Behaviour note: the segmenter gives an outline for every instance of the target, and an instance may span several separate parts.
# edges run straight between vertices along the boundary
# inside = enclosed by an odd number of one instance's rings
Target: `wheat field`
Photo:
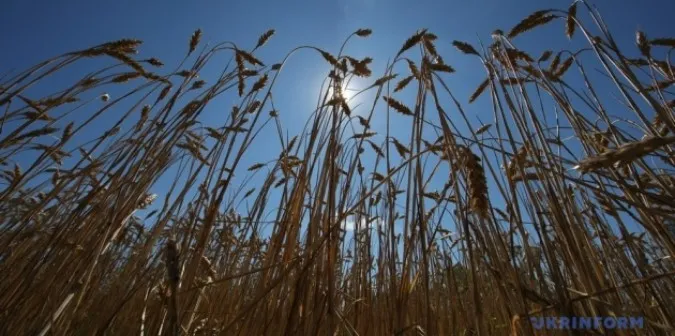
[[[303,46],[270,61],[256,56],[276,31],[265,31],[250,50],[229,42],[206,46],[199,29],[184,43],[185,55],[180,64],[164,65],[160,58],[137,58],[143,42],[125,38],[54,57],[25,70],[0,76],[0,335],[571,335],[671,335],[675,334],[675,116],[673,39],[637,31],[633,50],[620,50],[599,12],[580,0],[565,9],[536,11],[506,31],[496,30],[485,44],[448,40],[424,29],[407,38],[381,74],[372,74],[373,58],[354,58],[344,52],[353,39],[376,39],[369,28],[356,31],[336,51]],[[304,132],[289,136],[279,119],[274,98],[292,93],[275,84],[296,52],[309,52],[326,62],[325,81],[315,109],[302,121]],[[529,320],[538,316],[643,316],[644,328],[632,330],[556,331],[534,329]],[[585,44],[580,50],[520,50],[517,43],[533,30],[550,27]],[[469,97],[455,95],[445,79],[461,72],[444,59],[465,57],[483,65],[481,83]],[[76,74],[81,79],[67,87],[51,87],[48,95],[36,97],[25,92],[59,74],[78,71],[76,64],[95,61],[102,65],[98,71]],[[259,140],[261,131],[274,133],[282,152],[264,162],[248,163],[248,154],[267,143]],[[355,111],[343,85],[357,77],[370,83],[355,95],[371,96]],[[490,107],[488,124],[471,122],[472,103],[482,100]],[[219,117],[205,122],[204,111],[222,96],[236,97],[218,105]],[[218,58],[216,81],[205,81],[199,74]],[[437,43],[453,43],[454,55],[439,55]],[[389,126],[395,119],[409,130],[404,137]],[[387,120],[383,128],[370,127],[375,114]],[[398,99],[405,90],[415,99]]]

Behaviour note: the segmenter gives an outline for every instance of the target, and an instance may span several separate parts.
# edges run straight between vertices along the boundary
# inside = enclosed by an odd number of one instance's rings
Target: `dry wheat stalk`
[[[251,42],[257,47],[247,52],[227,43],[206,49],[194,59],[187,57],[167,74],[152,74],[141,68],[163,66],[157,58],[134,60],[140,40],[119,40],[55,58],[13,78],[0,76],[1,133],[0,152],[0,273],[0,311],[12,311],[12,318],[0,314],[0,334],[34,334],[42,329],[56,334],[201,334],[282,335],[327,334],[392,335],[392,331],[436,335],[478,333],[482,335],[535,334],[521,319],[529,310],[559,309],[572,292],[575,304],[559,314],[588,314],[588,308],[644,304],[638,298],[647,298],[645,333],[668,332],[675,292],[669,277],[674,244],[673,167],[670,117],[671,57],[650,48],[675,46],[675,39],[637,37],[644,57],[632,61],[614,46],[600,19],[594,29],[583,23],[585,3],[576,1],[565,11],[539,11],[515,27],[509,37],[523,36],[558,17],[566,18],[564,35],[575,33],[600,55],[575,58],[575,50],[546,50],[535,63],[536,44],[523,49],[498,30],[484,58],[470,44],[454,41],[455,52],[480,57],[486,73],[470,102],[489,89],[493,120],[469,123],[476,116],[458,101],[440,73],[453,71],[435,44],[442,39],[423,29],[407,40],[400,52],[419,51],[393,61],[411,72],[394,87],[399,92],[416,80],[424,83],[396,101],[385,92],[396,71],[393,64],[376,78],[372,110],[346,119],[353,112],[337,89],[354,77],[370,77],[373,58],[323,52],[329,82],[316,105],[338,113],[313,113],[302,133],[288,140],[273,98],[288,93],[273,80],[285,63],[273,63],[268,72],[257,52],[275,33],[270,29]],[[31,98],[21,87],[41,83],[42,75],[85,57],[95,57],[125,70],[87,73],[71,87],[54,88],[57,93]],[[619,86],[598,88],[592,79],[584,78],[587,62],[607,62]],[[619,90],[629,111],[641,117],[620,122],[603,108],[609,89]],[[407,116],[393,129],[374,122],[381,95],[389,107]],[[251,163],[249,154],[260,146],[275,147],[274,143],[258,141],[259,135],[278,132],[280,154]],[[654,130],[663,135],[611,149],[612,142],[636,137],[625,125],[646,129],[653,114]],[[209,73],[209,82],[196,78],[209,60],[222,53],[235,57],[233,67]],[[597,152],[580,177],[563,170],[582,147]],[[231,110],[214,119],[206,114],[220,93],[227,93]],[[451,158],[450,180],[439,174],[440,153]],[[103,114],[112,116],[107,130],[90,130]],[[581,76],[581,85],[562,76],[575,65]],[[190,38],[188,55],[198,50],[200,30]],[[524,145],[511,155],[516,139],[530,139],[540,145]],[[152,197],[157,184],[170,186],[166,196]],[[639,239],[629,239],[633,226],[646,230]],[[651,155],[657,159],[630,164],[639,155]],[[367,37],[372,31],[361,28],[349,36]],[[566,97],[591,97],[586,106]],[[493,218],[490,203],[504,202]],[[436,104],[438,116],[428,110],[429,100]],[[433,188],[439,177],[446,183],[441,190]],[[449,116],[440,106],[455,103]],[[612,132],[597,132],[602,121]],[[115,99],[101,94],[111,86]],[[69,119],[84,110],[87,119]],[[256,113],[271,105],[271,115]],[[613,166],[609,174],[594,169]],[[459,197],[466,186],[467,204]],[[616,228],[625,238],[616,240]]]
[[[488,199],[488,191],[484,168],[483,167],[480,162],[480,158],[473,153],[472,151],[465,147],[460,147],[461,158],[460,159],[467,174],[467,182],[469,194],[469,206],[476,214],[482,218],[488,218],[488,208],[489,204]]]
[[[581,161],[574,168],[584,173],[603,168],[608,168],[615,164],[626,164],[632,162],[665,146],[675,143],[675,137],[650,137],[643,140],[625,144],[613,150],[609,150],[597,156],[587,158]]]

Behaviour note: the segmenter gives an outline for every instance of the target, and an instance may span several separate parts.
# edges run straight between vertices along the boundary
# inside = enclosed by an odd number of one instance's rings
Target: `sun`
[[[349,103],[351,103],[354,97],[354,95],[359,91],[353,87],[355,86],[350,84],[352,83],[348,83],[346,82],[341,85],[341,91],[340,93],[343,98]]]
[[[352,83],[346,81],[341,84],[339,91],[334,93],[338,96],[340,96],[343,98],[349,103],[353,103],[355,98],[355,96],[358,92],[358,91],[355,87],[354,83]],[[331,95],[333,94],[333,88],[329,88],[328,90],[328,94]]]
[[[363,112],[361,106],[368,99],[364,94],[364,90],[367,86],[367,82],[364,78],[356,77],[350,77],[343,79],[339,86],[339,90],[336,90],[334,81],[329,77],[323,77],[320,84],[315,87],[321,88],[315,92],[320,93],[320,97],[328,97],[329,100],[334,97],[342,97],[352,110],[352,113],[357,114]],[[320,107],[322,103],[318,102]]]
[[[339,94],[343,97],[350,107],[355,107],[364,102],[364,98],[362,90],[365,88],[365,82],[362,78],[353,77],[346,80],[342,83]]]

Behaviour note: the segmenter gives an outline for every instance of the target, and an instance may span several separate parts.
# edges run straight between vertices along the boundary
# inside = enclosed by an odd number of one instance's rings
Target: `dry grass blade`
[[[534,173],[527,173],[523,176],[522,177],[519,173],[514,175],[511,179],[514,182],[520,182],[535,181],[539,180],[538,174]]]
[[[269,75],[265,74],[259,78],[258,81],[255,82],[251,90],[251,93],[256,92],[264,88],[268,80],[268,76]]]
[[[34,109],[39,113],[43,113],[44,111],[38,103],[33,101],[29,99],[19,95],[18,98],[20,99],[29,106]]]
[[[117,52],[132,53],[138,47],[142,44],[142,41],[137,39],[121,39],[115,41],[109,42],[102,45],[102,48],[108,50]]]
[[[265,166],[265,164],[261,163],[257,163],[251,166],[246,170],[250,171],[255,171]]]
[[[424,48],[429,54],[430,55],[436,57],[438,54],[437,50],[431,39],[424,37],[422,40]]]
[[[420,79],[420,74],[419,70],[414,62],[410,60],[406,60],[409,68],[411,72],[411,75],[418,79]]]
[[[269,39],[275,34],[275,30],[274,29],[270,29],[260,36],[257,43],[255,47],[256,50],[266,44]]]
[[[45,127],[43,128],[27,132],[17,136],[9,139],[10,143],[15,143],[28,139],[52,134],[59,130],[58,128],[52,127]]]
[[[422,194],[423,197],[428,198],[433,200],[438,201],[441,199],[441,195],[437,192],[433,192],[427,193],[426,192]]]
[[[471,103],[475,101],[484,91],[488,86],[490,83],[490,79],[486,78],[477,88],[471,95],[469,99],[469,103]]]
[[[548,71],[550,72],[554,72],[558,66],[560,62],[561,58],[561,52],[558,52],[550,64],[549,67]]]
[[[358,29],[355,33],[357,36],[362,37],[367,37],[371,35],[372,31],[371,29]]]
[[[155,102],[155,104],[166,98],[172,88],[171,85],[168,85],[164,87],[158,96]]]
[[[642,55],[646,57],[650,57],[650,43],[645,34],[641,31],[636,31],[636,44]]]
[[[421,42],[427,31],[427,29],[422,29],[424,30],[419,31],[412,36],[406,40],[404,44],[397,54],[397,58],[399,56],[416,45]]]
[[[189,45],[189,49],[188,54],[191,54],[196,48],[200,41],[202,34],[202,33],[201,29],[198,29],[192,34]]]
[[[348,104],[347,105],[346,99],[343,99],[340,104],[340,106],[342,109],[342,110],[348,117],[351,116],[351,109]]]
[[[377,134],[376,132],[365,132],[363,133],[354,134],[352,137],[352,138],[357,139],[364,139],[369,138]]]
[[[511,61],[512,63],[516,63],[517,60],[522,60],[526,62],[534,62],[533,58],[523,51],[516,49],[511,48],[507,48],[506,51],[507,55]]]
[[[525,78],[512,78],[508,77],[510,78],[504,78],[500,80],[500,84],[501,83],[505,85],[520,85],[528,82],[532,82],[532,80]]]
[[[411,81],[411,80],[415,78],[415,77],[411,75],[406,77],[397,83],[396,88],[395,86],[394,92],[398,92],[404,89]]]
[[[70,122],[70,123],[65,126],[67,127],[65,127],[61,137],[61,143],[64,143],[70,139],[72,135],[72,131],[74,126],[74,122]]]
[[[480,163],[480,159],[467,148],[464,148],[462,160],[467,173],[467,183],[469,191],[469,203],[470,207],[480,218],[488,218],[488,192],[486,178],[484,169]]]
[[[573,63],[575,58],[571,57],[564,61],[558,70],[557,68],[554,73],[555,78],[556,77],[560,77],[564,75],[569,69]]]
[[[178,288],[180,281],[180,262],[178,249],[175,240],[172,238],[167,241],[165,251],[165,256],[166,269],[169,286],[171,293],[169,308],[169,331],[174,335],[180,335],[180,322],[178,302]]]
[[[427,63],[432,71],[436,71],[441,72],[452,73],[456,71],[450,66],[446,64],[440,63]]]
[[[334,56],[327,52],[319,49],[320,50],[318,50],[324,59],[333,66],[339,66],[338,61]]]
[[[43,121],[51,121],[55,120],[55,119],[51,117],[45,112],[27,111],[29,112],[24,112],[23,115],[27,120],[34,121],[40,120]]]
[[[675,38],[659,38],[657,39],[652,39],[652,40],[648,42],[652,45],[668,47],[675,48]]]
[[[356,116],[358,119],[360,124],[367,129],[370,128],[370,124],[368,120],[365,118],[360,116]]]
[[[468,43],[460,41],[455,40],[452,44],[459,50],[464,53],[467,54],[479,55],[475,48]]]
[[[245,199],[252,195],[255,192],[256,188],[252,188],[250,189],[244,194],[243,198]]]
[[[404,158],[407,157],[410,153],[410,149],[409,149],[398,141],[396,138],[391,138],[394,144],[395,148],[400,156]]]
[[[486,124],[482,126],[475,131],[476,135],[482,134],[483,133],[490,129],[492,126],[492,124]]]
[[[373,172],[372,174],[375,181],[382,182],[386,180],[387,180],[385,176],[377,172]]]
[[[254,100],[249,106],[246,112],[251,114],[257,112],[262,103],[262,102],[258,100]]]
[[[370,69],[368,68],[368,64],[370,64],[372,60],[372,59],[368,57],[360,61],[351,61],[351,63],[354,69],[353,70],[354,74],[360,77],[369,77],[372,73]]]
[[[157,67],[161,67],[165,64],[158,59],[156,58],[151,58],[144,61],[151,65]]]
[[[587,158],[582,161],[574,168],[582,172],[587,172],[599,169],[606,168],[618,163],[629,163],[653,152],[663,147],[675,143],[675,137],[650,137],[643,140],[625,144],[616,149],[607,151],[600,155]]]
[[[344,97],[340,96],[336,96],[325,102],[324,106],[341,106],[345,101]]]
[[[570,40],[573,37],[576,27],[577,3],[578,2],[574,2],[569,8],[568,11],[565,29],[565,33]]]
[[[367,140],[373,150],[374,151],[375,151],[378,156],[383,158],[385,157],[384,153],[381,148],[376,145],[376,144],[369,140]]]
[[[251,54],[245,51],[237,49],[236,53],[237,57],[241,57],[241,60],[245,61],[252,65],[257,66],[255,65],[264,66],[264,64],[258,59]],[[240,63],[239,60],[238,63]]]
[[[537,61],[540,62],[544,62],[548,60],[551,56],[553,51],[547,50],[545,51],[544,51]]]
[[[286,147],[286,152],[291,152],[293,149],[297,141],[298,137],[296,136],[291,139]]]
[[[546,15],[552,11],[550,10],[541,10],[535,12],[529,16],[513,27],[507,36],[512,39],[521,34],[542,25],[548,23],[557,17],[554,15]]]
[[[405,115],[410,115],[410,116],[414,115],[410,109],[402,103],[390,97],[384,96],[383,99],[388,105],[389,106],[398,112]]]
[[[130,72],[128,73],[122,74],[115,77],[112,80],[113,83],[123,83],[141,76],[141,73],[137,72]]]
[[[387,75],[380,78],[376,80],[373,86],[381,86],[385,84],[391,80],[396,78],[399,75],[395,74],[391,74],[393,75]]]

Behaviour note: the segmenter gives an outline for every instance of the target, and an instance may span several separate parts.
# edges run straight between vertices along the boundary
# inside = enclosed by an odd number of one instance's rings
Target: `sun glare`
[[[353,88],[353,85],[349,85],[345,82],[342,86],[340,94],[341,94],[344,99],[351,103],[354,96],[358,91],[357,89]]]
[[[364,87],[362,79],[358,78],[353,78],[350,80],[345,82],[341,85],[341,89],[339,93],[347,102],[351,108],[356,109],[359,104],[363,102],[363,93],[359,94],[359,93]]]

